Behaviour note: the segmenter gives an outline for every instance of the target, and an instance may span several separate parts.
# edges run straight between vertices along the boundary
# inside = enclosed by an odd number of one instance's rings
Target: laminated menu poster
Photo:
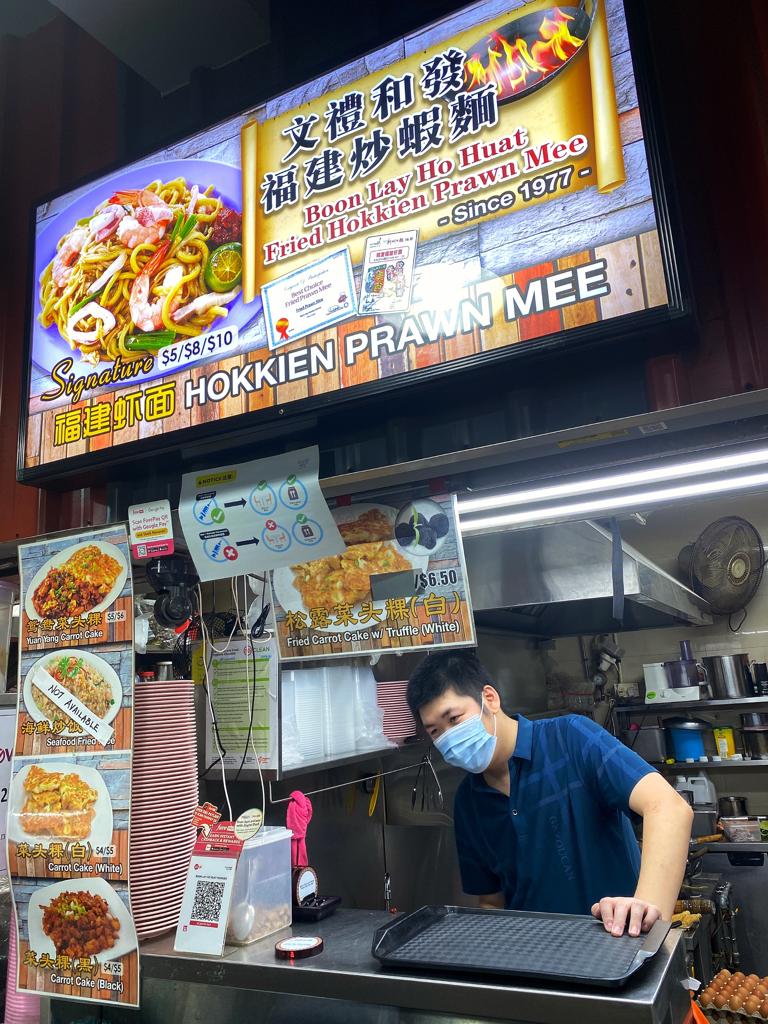
[[[133,652],[132,581],[126,529],[120,527],[43,540],[20,547],[22,617],[18,709],[12,772],[8,800],[8,863],[19,933],[18,989],[61,997],[138,1006],[138,946],[128,895],[130,797],[132,764]]]
[[[344,656],[394,650],[421,649],[439,645],[464,646],[475,644],[474,626],[454,494],[415,499],[406,491],[372,503],[360,495],[349,504],[335,507],[331,512],[346,546],[342,553],[274,570],[273,593],[280,655],[283,660]]]

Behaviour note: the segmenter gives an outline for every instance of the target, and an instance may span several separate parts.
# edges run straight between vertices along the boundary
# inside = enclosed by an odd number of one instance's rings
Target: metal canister
[[[720,817],[745,817],[748,813],[746,797],[733,795],[726,795],[718,797],[718,811]]]
[[[174,679],[173,661],[160,661],[156,663],[155,670],[155,677],[157,681],[166,680],[170,680]]]
[[[718,699],[731,699],[752,696],[754,691],[750,662],[748,654],[738,654],[725,656],[705,657],[703,661],[714,697]]]

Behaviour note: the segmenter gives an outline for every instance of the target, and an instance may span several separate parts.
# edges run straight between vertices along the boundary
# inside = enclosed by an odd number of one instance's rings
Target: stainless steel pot
[[[741,713],[742,729],[763,728],[768,728],[768,713],[761,713],[754,712],[750,713]]]
[[[768,758],[768,729],[759,729],[743,730],[743,735],[746,751],[754,758]]]
[[[720,817],[744,817],[748,815],[747,804],[747,797],[728,795],[719,797],[718,802],[718,812]]]
[[[715,699],[729,699],[754,695],[749,655],[743,653],[735,655],[703,658],[703,663],[706,669],[710,685]]]

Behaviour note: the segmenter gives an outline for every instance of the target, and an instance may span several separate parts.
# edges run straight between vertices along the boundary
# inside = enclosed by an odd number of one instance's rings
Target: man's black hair
[[[490,682],[490,677],[472,650],[454,650],[432,654],[426,657],[411,676],[407,689],[407,701],[412,712],[417,719],[419,711],[423,706],[440,696],[450,688],[458,693],[470,696],[481,702],[483,687]]]

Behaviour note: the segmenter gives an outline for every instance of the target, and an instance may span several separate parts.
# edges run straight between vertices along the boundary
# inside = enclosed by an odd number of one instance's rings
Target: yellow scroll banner
[[[568,184],[559,183],[556,191],[528,197],[471,217],[472,225],[500,216],[514,216],[517,211],[593,187],[600,194],[617,189],[626,180],[604,4],[598,0],[588,40],[561,71],[528,95],[499,105],[498,122],[452,144],[447,139],[442,146],[416,158],[397,156],[397,115],[381,125],[372,117],[369,100],[366,132],[381,126],[393,138],[392,150],[371,177],[343,183],[339,188],[307,197],[300,177],[298,201],[265,215],[259,199],[265,175],[283,170],[291,141],[284,132],[296,116],[316,116],[316,134],[323,139],[316,152],[329,144],[321,132],[328,103],[356,90],[367,96],[386,75],[399,79],[407,73],[414,75],[416,101],[402,113],[412,115],[433,105],[418,92],[423,63],[454,46],[468,54],[510,23],[537,12],[550,13],[556,9],[550,0],[538,0],[470,28],[401,61],[271,119],[257,118],[242,128],[244,301],[252,301],[263,285],[347,245],[353,264],[362,264],[366,237],[376,233],[377,229],[346,230],[332,224],[336,217],[348,217],[354,226],[362,211],[374,210],[378,202],[399,203],[398,216],[378,230],[418,229],[420,243],[463,230],[450,219],[453,206],[465,200],[484,200],[518,188],[522,182],[567,164],[574,168]],[[522,128],[529,147],[537,150],[583,136],[588,140],[585,151],[565,157],[554,163],[525,167],[525,153],[506,150],[504,144]],[[419,166],[429,161],[453,160],[451,171],[427,180],[419,180]],[[521,162],[517,171],[475,188],[480,175],[517,159]],[[265,260],[265,246],[278,242],[289,247],[304,238],[308,244],[277,259]],[[347,164],[354,138],[348,136],[333,143]],[[300,169],[308,154],[303,152],[291,157]],[[564,226],[568,221],[568,207],[563,203]],[[476,160],[471,157],[473,145],[478,147]]]
[[[624,183],[626,177],[612,69],[604,0],[594,0],[598,5],[588,42],[595,153],[597,158],[597,186],[600,193],[610,192]]]

